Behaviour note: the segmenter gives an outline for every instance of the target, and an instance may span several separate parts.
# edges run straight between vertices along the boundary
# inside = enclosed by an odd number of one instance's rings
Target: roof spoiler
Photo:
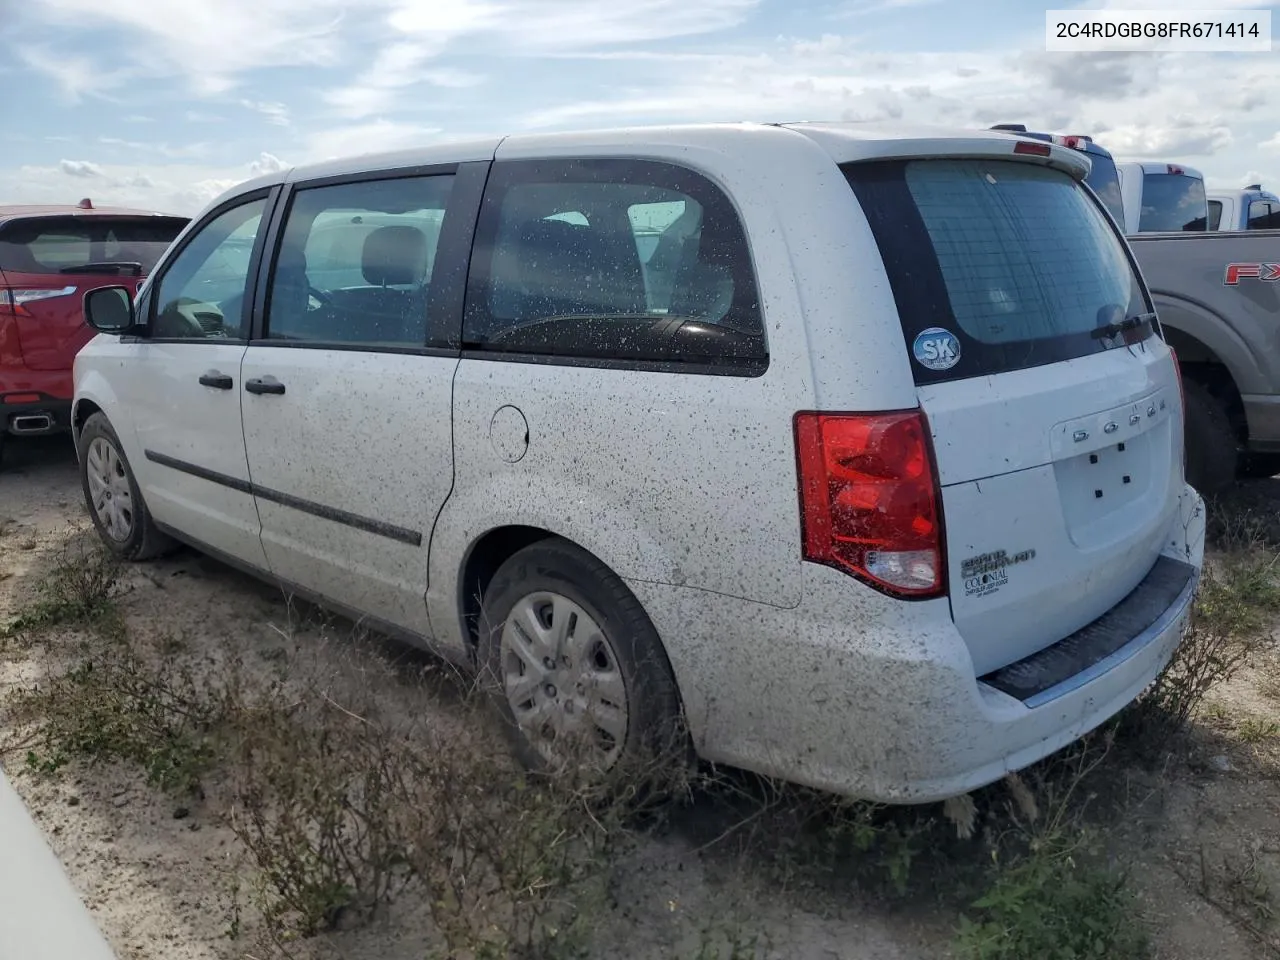
[[[995,130],[1024,133],[1027,132],[1027,127],[1023,124],[1006,123],[993,125],[990,129]]]

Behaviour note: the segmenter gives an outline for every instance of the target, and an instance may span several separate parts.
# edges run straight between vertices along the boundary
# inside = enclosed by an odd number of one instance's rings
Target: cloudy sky
[[[1011,120],[1058,132],[1089,133],[1119,156],[1175,160],[1198,167],[1217,185],[1235,186],[1259,179],[1280,187],[1280,45],[1272,54],[1047,54],[1044,50],[1044,5],[1024,0],[270,0],[0,0],[0,115],[5,133],[0,159],[0,202],[74,202],[83,197],[190,214],[227,186],[263,170],[335,156],[479,134],[693,120],[892,119],[977,125]],[[1268,9],[1247,0],[1062,0],[1052,7],[1180,8],[1229,7]]]

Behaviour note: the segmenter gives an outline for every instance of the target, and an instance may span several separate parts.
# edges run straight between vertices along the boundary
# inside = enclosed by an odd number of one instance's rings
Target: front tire
[[[157,528],[148,511],[118,437],[105,415],[95,412],[86,421],[77,442],[79,466],[86,504],[100,538],[111,552],[124,559],[138,561],[154,558],[172,549],[176,544]]]
[[[1241,456],[1241,448],[1224,404],[1203,385],[1187,377],[1183,383],[1185,403],[1185,469],[1187,482],[1204,496],[1211,496],[1224,490],[1235,481]]]
[[[517,552],[498,569],[483,600],[478,655],[482,675],[493,696],[518,758],[530,770],[552,773],[638,774],[643,780],[684,758],[678,691],[663,646],[649,618],[621,579],[591,555],[561,539],[548,539]]]

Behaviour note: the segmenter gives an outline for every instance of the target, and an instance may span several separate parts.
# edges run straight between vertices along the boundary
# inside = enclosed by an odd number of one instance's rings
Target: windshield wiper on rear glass
[[[142,263],[138,262],[110,261],[108,262],[96,262],[61,268],[59,272],[63,274],[118,274],[126,272],[130,275],[137,277],[142,275],[143,269]]]
[[[1157,318],[1155,312],[1132,315],[1120,321],[1099,326],[1090,333],[1094,339],[1110,339],[1131,330],[1153,323]]]

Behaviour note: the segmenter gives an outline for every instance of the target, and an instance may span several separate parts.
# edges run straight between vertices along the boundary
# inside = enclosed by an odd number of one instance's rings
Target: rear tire
[[[1242,451],[1237,435],[1230,421],[1225,405],[1203,385],[1187,377],[1183,383],[1185,402],[1185,469],[1187,481],[1202,495],[1209,496],[1222,491],[1235,481]]]
[[[79,466],[86,504],[100,538],[110,551],[123,559],[139,561],[155,558],[174,549],[177,544],[158,529],[150,515],[117,435],[104,414],[95,413],[86,420],[77,442]]]
[[[478,664],[519,760],[531,771],[594,777],[611,774],[650,783],[687,758],[676,685],[661,639],[640,604],[620,578],[590,554],[559,538],[538,542],[513,554],[496,572],[484,596],[479,633]]]

